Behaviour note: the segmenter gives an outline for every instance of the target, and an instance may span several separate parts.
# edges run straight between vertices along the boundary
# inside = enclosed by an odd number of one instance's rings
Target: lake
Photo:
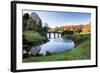
[[[70,49],[74,48],[75,46],[75,45],[74,41],[65,39],[62,38],[60,34],[58,39],[56,34],[55,38],[56,37],[55,39],[53,34],[51,34],[51,38],[49,38],[49,41],[44,44],[36,46],[34,46],[32,47],[30,52],[32,53],[30,54],[36,55],[38,53],[42,55],[47,55],[47,53],[53,54],[54,53],[61,53],[69,50]],[[47,34],[47,36],[48,36],[48,35]]]
[[[48,53],[46,52],[53,53],[61,53],[73,48],[75,45],[75,43],[71,40],[66,40],[62,38],[53,38],[51,39],[50,40],[50,41],[40,46],[41,48],[41,49],[39,53],[39,54],[46,55]]]

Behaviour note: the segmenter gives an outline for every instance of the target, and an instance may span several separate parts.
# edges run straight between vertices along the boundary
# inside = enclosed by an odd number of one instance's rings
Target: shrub
[[[69,30],[66,30],[62,32],[62,35],[73,34],[73,31]]]

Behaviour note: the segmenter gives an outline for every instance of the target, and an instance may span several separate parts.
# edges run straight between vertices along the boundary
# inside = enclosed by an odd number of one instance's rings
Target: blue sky
[[[61,12],[47,11],[39,11],[29,10],[25,10],[24,9],[23,14],[26,13],[32,14],[30,13],[34,12],[37,13],[42,20],[42,23],[48,23],[48,26],[53,28],[57,26],[59,27],[60,26],[72,25],[76,25],[85,24],[91,22],[91,14],[89,13],[84,13],[80,12],[82,13],[76,12]]]

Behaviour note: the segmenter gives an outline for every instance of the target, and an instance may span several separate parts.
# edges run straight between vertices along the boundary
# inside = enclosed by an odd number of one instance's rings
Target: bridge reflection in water
[[[57,32],[47,32],[47,38],[61,38],[61,33]]]

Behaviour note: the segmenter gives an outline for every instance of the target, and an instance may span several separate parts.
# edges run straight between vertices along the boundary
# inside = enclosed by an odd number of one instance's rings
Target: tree
[[[56,32],[60,31],[59,30],[58,26],[56,26],[53,30]]]
[[[44,32],[48,32],[48,25],[49,24],[45,23],[44,30]]]
[[[42,22],[40,18],[37,13],[33,12],[32,11],[31,16],[32,17],[34,24],[34,31],[37,32],[41,33],[42,29]]]
[[[91,32],[91,24],[87,24],[83,26],[82,32]]]
[[[42,29],[42,36],[47,37],[48,28],[48,24],[46,22],[45,25]]]
[[[31,16],[30,16],[28,20],[28,30],[33,31],[34,29],[34,22]]]
[[[71,30],[66,30],[62,32],[62,35],[66,35],[73,34],[73,31]]]
[[[40,33],[42,33],[42,22],[43,21],[39,20],[39,24],[36,25],[36,31]]]
[[[23,30],[24,32],[27,28],[27,21],[29,18],[29,14],[27,13],[26,12],[23,16]]]

